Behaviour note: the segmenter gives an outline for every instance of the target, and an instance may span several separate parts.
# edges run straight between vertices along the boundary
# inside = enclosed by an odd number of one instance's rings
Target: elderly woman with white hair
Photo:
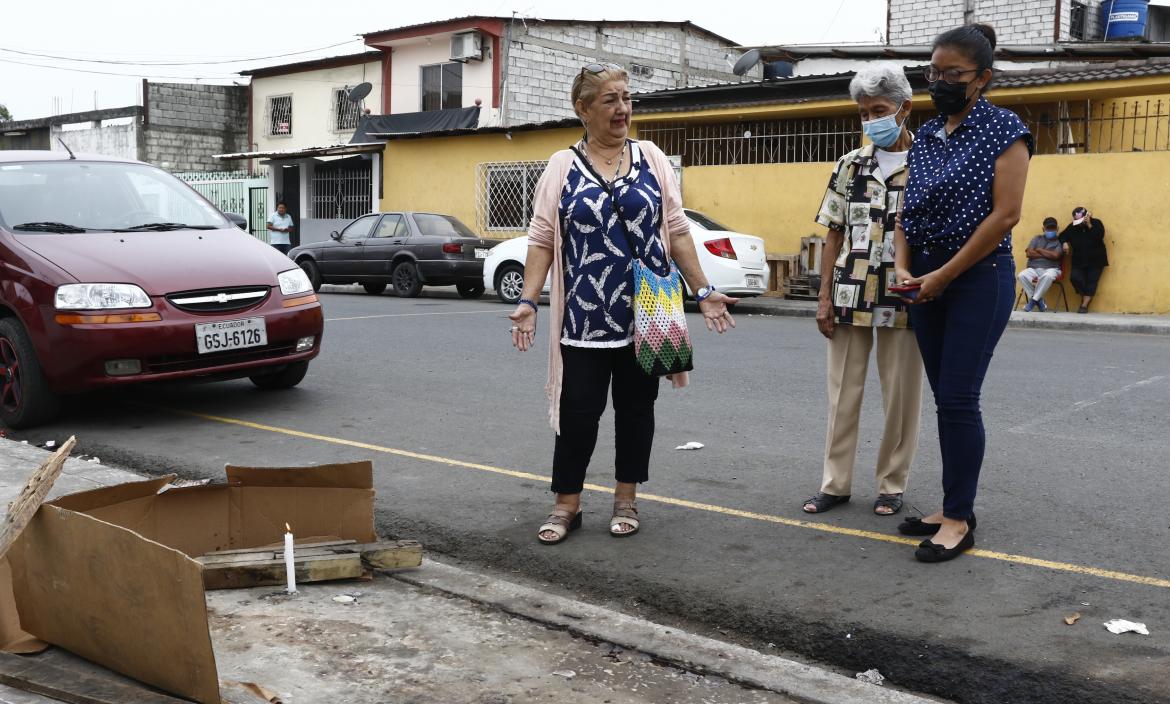
[[[828,338],[828,422],[821,489],[803,504],[804,512],[821,513],[850,500],[853,469],[858,442],[860,414],[871,349],[876,339],[876,354],[885,418],[876,466],[877,494],[873,510],[877,515],[892,515],[901,511],[909,469],[916,455],[923,383],[923,365],[910,322],[906,303],[892,287],[896,287],[894,238],[896,221],[908,177],[906,161],[913,137],[906,124],[911,111],[911,87],[901,67],[880,62],[861,69],[850,83],[850,96],[857,103],[862,127],[869,143],[839,158],[815,220],[828,229],[821,265],[822,282],[816,319],[821,334]]]

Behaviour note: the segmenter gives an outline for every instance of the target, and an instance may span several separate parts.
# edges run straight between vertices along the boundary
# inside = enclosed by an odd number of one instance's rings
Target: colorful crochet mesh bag
[[[693,370],[693,351],[685,319],[682,278],[673,265],[666,276],[659,275],[635,256],[633,263],[634,285],[633,309],[634,315],[634,350],[638,364],[648,375],[661,376]]]

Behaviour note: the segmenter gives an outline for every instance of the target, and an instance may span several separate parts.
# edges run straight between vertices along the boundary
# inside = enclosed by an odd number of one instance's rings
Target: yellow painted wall
[[[381,211],[406,210],[431,211],[454,215],[471,228],[476,230],[476,176],[478,165],[487,162],[546,160],[554,153],[575,143],[581,136],[580,128],[514,132],[510,141],[504,134],[494,133],[437,138],[392,140],[387,143],[383,161],[384,186]],[[491,233],[492,238],[522,233]]]
[[[1137,153],[1037,156],[1031,163],[1021,224],[1015,229],[1014,242],[1018,269],[1024,266],[1023,252],[1031,237],[1042,232],[1042,220],[1049,214],[1066,226],[1074,207],[1085,204],[1105,225],[1110,264],[1101,280],[1093,311],[1170,314],[1170,234],[1162,223],[1163,194],[1170,193],[1170,152]],[[812,222],[834,165],[829,163],[691,167],[683,171],[684,202],[734,229],[764,237],[768,252],[798,253],[801,237],[813,234],[824,235],[824,229]],[[1067,283],[1070,304],[1074,310],[1079,300]],[[1057,293],[1052,289],[1047,298],[1054,305]]]

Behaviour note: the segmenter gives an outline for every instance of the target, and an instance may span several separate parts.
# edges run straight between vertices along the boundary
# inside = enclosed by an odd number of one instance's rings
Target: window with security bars
[[[267,98],[267,110],[270,136],[292,136],[292,95],[283,95],[281,96],[271,96]]]
[[[332,105],[332,130],[336,132],[354,131],[358,124],[361,112],[360,104],[351,100],[346,89],[334,89]]]
[[[352,219],[372,212],[372,169],[370,163],[355,164],[351,163],[341,165],[321,164],[316,166],[312,178],[312,188],[310,201],[312,217],[316,219]]]
[[[479,164],[477,183],[477,224],[481,232],[526,232],[532,216],[532,204],[536,185],[546,166],[546,161],[526,162],[495,162]]]
[[[1087,9],[1085,3],[1074,0],[1071,4],[1070,13],[1070,38],[1077,40],[1086,40],[1087,16]]]
[[[421,67],[421,111],[427,111],[463,107],[462,94],[463,64],[458,62],[451,62],[442,64],[430,65]]]

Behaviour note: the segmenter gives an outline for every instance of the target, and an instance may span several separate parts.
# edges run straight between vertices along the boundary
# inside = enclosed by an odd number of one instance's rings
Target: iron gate
[[[223,212],[243,215],[248,221],[248,231],[263,241],[267,242],[266,220],[268,216],[267,177],[242,171],[234,172],[181,172],[173,174],[187,183]]]

